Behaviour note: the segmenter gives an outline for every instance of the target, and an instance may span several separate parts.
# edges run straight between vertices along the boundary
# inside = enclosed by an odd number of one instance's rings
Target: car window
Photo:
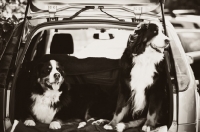
[[[126,30],[110,29],[106,29],[105,33],[101,33],[101,30],[99,29],[85,29],[79,30],[73,29],[71,30],[58,30],[56,33],[54,29],[51,32],[52,35],[50,36],[54,36],[56,34],[59,36],[59,34],[69,34],[72,36],[73,46],[73,53],[69,55],[79,58],[96,57],[104,57],[114,59],[119,59],[121,56],[127,44],[127,41],[130,34],[134,32],[133,30]],[[48,45],[46,50],[46,54],[50,54],[51,40]],[[94,34],[98,34],[98,38],[94,38]],[[112,38],[109,38],[109,34],[111,34]],[[69,45],[69,41],[65,43]],[[65,46],[60,46],[60,48],[64,47]],[[50,37],[50,39],[52,38],[54,37]]]
[[[179,32],[178,35],[180,39],[184,49],[187,54],[187,52],[200,51],[200,32]]]

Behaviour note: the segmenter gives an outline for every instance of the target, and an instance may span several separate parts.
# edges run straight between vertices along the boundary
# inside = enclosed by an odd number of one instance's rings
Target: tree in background
[[[24,14],[27,2],[25,1],[27,0],[0,0],[1,17],[2,19],[2,17],[7,18],[12,18],[13,16],[13,14],[16,18],[20,19],[18,18],[23,18],[24,16]]]
[[[0,56],[2,52],[9,37],[11,33],[14,28],[15,24],[19,23],[19,20],[24,17],[24,14],[26,6],[26,0],[0,0]]]

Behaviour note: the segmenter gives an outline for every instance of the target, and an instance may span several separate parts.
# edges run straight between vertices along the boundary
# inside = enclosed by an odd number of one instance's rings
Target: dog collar
[[[138,54],[134,54],[133,52],[132,57],[139,55]]]
[[[156,50],[157,52],[162,53],[157,46],[153,45],[152,46],[152,42],[150,45],[152,49]]]

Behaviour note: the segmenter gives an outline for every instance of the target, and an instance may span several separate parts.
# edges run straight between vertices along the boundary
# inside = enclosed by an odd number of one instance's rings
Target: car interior
[[[11,120],[18,119],[20,120],[23,119],[23,110],[25,106],[22,101],[27,98],[30,92],[29,86],[31,79],[31,70],[38,61],[47,60],[52,57],[60,61],[64,66],[66,74],[66,80],[69,84],[81,86],[81,87],[78,91],[82,97],[94,94],[91,89],[97,88],[97,89],[101,89],[101,96],[105,98],[107,101],[114,101],[117,97],[116,86],[117,88],[120,73],[119,60],[127,44],[128,38],[130,34],[134,32],[134,30],[109,28],[97,28],[69,29],[61,28],[59,29],[51,28],[39,32],[33,36],[26,54],[22,64],[21,65],[18,76],[15,79],[13,86],[15,90],[15,94],[11,100],[14,105],[11,108],[10,112]],[[159,125],[167,125],[169,128],[171,124],[172,113],[171,108],[173,104],[170,104],[170,100],[171,92],[167,82],[166,83],[166,94],[165,101],[163,104],[163,110],[161,124]],[[87,84],[90,84],[90,88],[87,87]],[[109,119],[112,117],[104,117]],[[168,60],[171,57],[167,56]],[[97,90],[97,91],[97,96],[99,91]]]

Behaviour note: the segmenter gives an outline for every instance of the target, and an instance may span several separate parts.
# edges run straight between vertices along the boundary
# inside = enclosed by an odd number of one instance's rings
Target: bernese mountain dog
[[[64,80],[65,73],[63,68],[58,61],[54,60],[47,60],[49,61],[44,61],[39,63],[34,69],[36,69],[32,71],[34,71],[33,84],[31,84],[31,94],[30,101],[27,101],[29,106],[28,109],[27,116],[24,122],[25,126],[35,126],[37,121],[38,122],[48,124],[50,129],[60,129],[61,127],[62,122],[65,118],[65,116],[67,112],[65,108],[67,108],[67,107],[70,102],[69,89],[69,85],[65,84],[65,78]]]
[[[105,129],[111,129],[116,128],[116,130],[121,132],[125,129],[132,127],[137,127],[143,124],[142,131],[149,131],[155,128],[158,123],[159,117],[161,110],[162,105],[166,92],[165,93],[166,79],[164,63],[164,50],[169,44],[169,38],[163,34],[163,27],[161,23],[157,21],[151,21],[149,22],[143,22],[138,24],[137,28],[134,33],[130,35],[127,46],[121,58],[120,63],[122,71],[121,73],[120,86],[119,94],[117,102],[117,107],[115,112],[113,118],[110,123],[104,126]],[[134,120],[127,123],[121,122],[122,120],[129,112]],[[138,115],[143,115],[144,112],[144,118],[139,118],[139,120],[135,120],[135,117],[138,117]]]

